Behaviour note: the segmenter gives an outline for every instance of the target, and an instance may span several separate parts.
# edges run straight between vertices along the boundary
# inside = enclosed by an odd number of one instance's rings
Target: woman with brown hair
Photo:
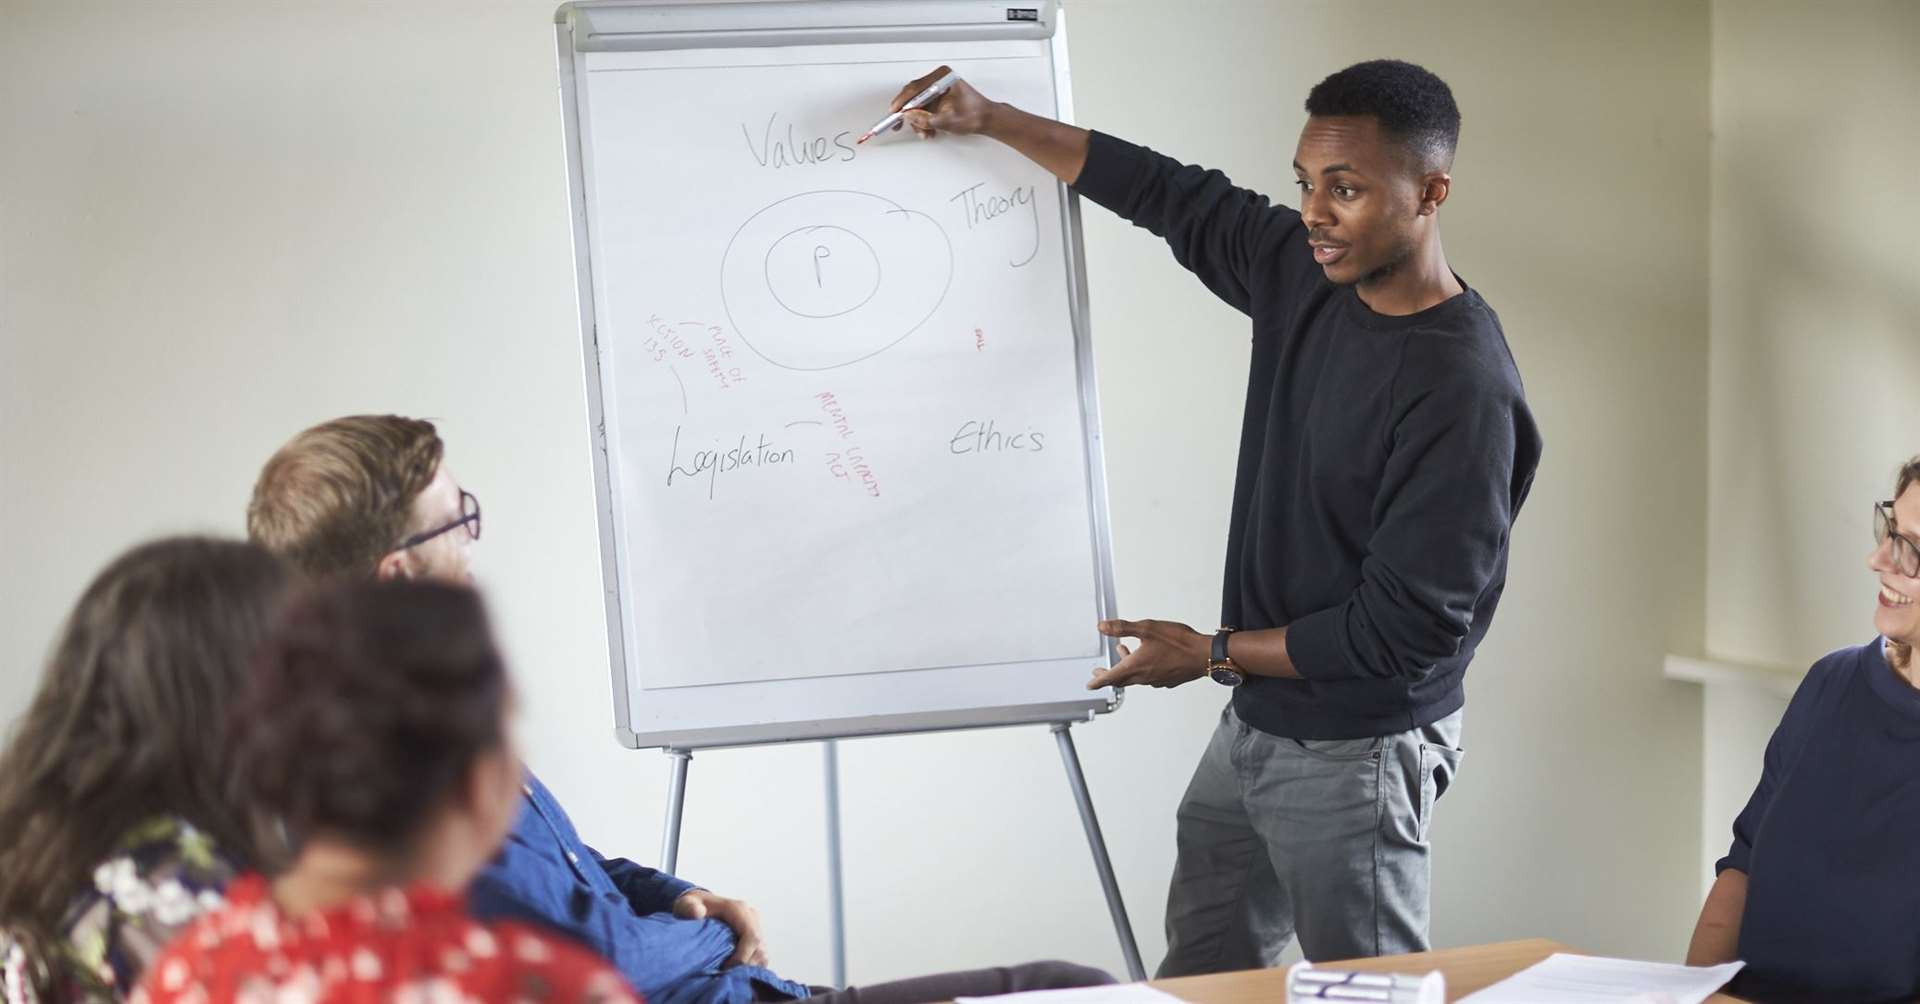
[[[246,874],[232,883],[225,906],[197,921],[152,963],[134,999],[140,1004],[228,1004],[232,1002],[466,1002],[476,1004],[635,1004],[624,977],[586,949],[527,925],[475,921],[466,910],[463,889],[497,850],[520,810],[524,772],[509,739],[510,687],[480,600],[470,589],[438,582],[338,583],[295,600],[263,649],[232,719],[231,749],[249,801],[282,820],[299,845],[289,865],[269,876]]]
[[[1920,994],[1920,883],[1913,882],[1912,844],[1920,823],[1920,671],[1912,650],[1920,641],[1920,456],[1901,468],[1892,499],[1873,505],[1875,545],[1866,562],[1876,581],[1875,640],[1822,657],[1803,679],[1766,749],[1760,781],[1733,826],[1734,838],[1699,918],[1687,956],[1688,964],[1713,964],[1739,959],[1747,964],[1729,990],[1745,998],[1764,1001],[1912,1001]]]
[[[33,699],[0,758],[0,995],[7,1001],[115,1001],[130,993],[144,967],[177,930],[214,904],[236,867],[258,867],[272,857],[259,828],[229,791],[222,738],[224,717],[290,577],[282,564],[261,549],[239,542],[192,537],[161,540],[132,549],[107,566],[86,589],[63,627]]]

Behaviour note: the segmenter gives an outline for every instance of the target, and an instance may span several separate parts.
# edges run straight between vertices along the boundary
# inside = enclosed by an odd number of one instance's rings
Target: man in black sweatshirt
[[[1177,261],[1252,320],[1251,364],[1227,551],[1221,630],[1211,635],[1169,621],[1106,621],[1102,633],[1138,642],[1089,685],[1176,686],[1208,675],[1233,693],[1178,811],[1178,855],[1169,897],[1163,977],[1273,965],[1295,935],[1309,960],[1389,954],[1428,948],[1429,829],[1434,804],[1459,768],[1464,671],[1488,628],[1505,583],[1510,527],[1528,492],[1542,447],[1496,313],[1447,266],[1436,218],[1448,195],[1460,117],[1447,84],[1419,66],[1386,60],[1356,64],[1313,88],[1294,163],[1299,212],[1232,184],[1224,175],[988,100],[963,83],[906,122],[923,135],[983,133],[1030,157],[1086,197],[1167,240]],[[945,67],[904,87],[895,108],[946,71]]]

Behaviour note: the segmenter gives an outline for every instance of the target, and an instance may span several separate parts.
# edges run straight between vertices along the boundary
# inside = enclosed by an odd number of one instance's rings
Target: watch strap
[[[1230,627],[1223,627],[1213,635],[1211,646],[1211,662],[1215,664],[1229,664],[1231,660],[1228,654],[1228,638],[1235,630]]]

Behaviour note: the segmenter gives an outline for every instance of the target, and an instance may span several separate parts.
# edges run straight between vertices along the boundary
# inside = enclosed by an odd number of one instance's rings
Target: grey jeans
[[[1428,835],[1434,805],[1459,770],[1463,710],[1421,728],[1392,735],[1354,740],[1297,740],[1268,735],[1244,723],[1227,706],[1177,811],[1177,855],[1166,914],[1168,953],[1156,975],[1165,977],[1275,966],[1290,939],[1298,936],[1303,956],[1314,961],[1420,951],[1428,949],[1430,855]]]

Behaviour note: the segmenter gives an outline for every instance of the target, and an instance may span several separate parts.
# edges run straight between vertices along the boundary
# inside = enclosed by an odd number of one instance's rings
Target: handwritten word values
[[[761,167],[774,169],[853,160],[857,154],[851,131],[843,130],[831,136],[807,136],[797,131],[793,122],[786,122],[783,130],[778,127],[780,116],[776,111],[759,131],[757,143],[753,130],[745,123],[741,123],[741,131],[751,154]]]
[[[764,433],[758,435],[756,444],[749,446],[747,435],[742,434],[733,448],[728,449],[716,441],[714,449],[695,451],[688,462],[682,464],[678,450],[682,430],[676,426],[666,483],[671,488],[679,478],[682,482],[703,478],[708,481],[708,499],[714,498],[718,479],[723,474],[793,463],[793,450],[779,448],[770,442]]]

